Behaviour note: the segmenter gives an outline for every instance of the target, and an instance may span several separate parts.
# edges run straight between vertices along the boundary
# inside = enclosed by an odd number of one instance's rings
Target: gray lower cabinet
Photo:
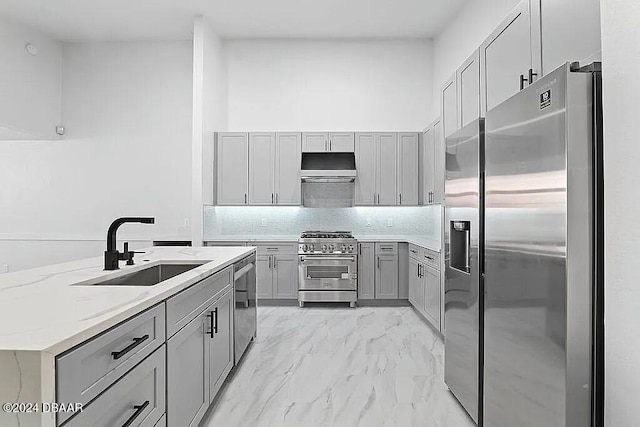
[[[375,275],[375,264],[374,243],[358,243],[358,299],[360,300],[375,299],[375,289],[374,285]]]
[[[209,334],[208,344],[210,348],[209,353],[210,358],[209,363],[209,403],[213,400],[233,366],[234,359],[233,348],[233,314],[232,301],[233,290],[230,289],[215,303],[209,308],[207,316],[210,323],[209,328],[214,332]]]
[[[298,295],[298,266],[297,243],[283,242],[261,243],[256,244],[257,248],[256,266],[257,274],[256,278],[257,282],[257,299],[297,299]]]
[[[257,297],[259,299],[269,299],[273,298],[273,281],[272,277],[273,275],[271,266],[272,260],[272,255],[258,255],[256,258],[256,275]]]
[[[164,414],[166,401],[165,396],[166,377],[165,370],[165,346],[163,345],[88,405],[65,425],[71,427],[98,427],[129,426],[154,427],[160,421]]]
[[[422,278],[422,266],[415,258],[409,258],[409,302],[420,311],[423,312],[425,303],[424,294],[424,284]]]
[[[167,417],[169,426],[181,426],[188,427],[197,426],[207,410],[210,400],[209,390],[210,350],[209,336],[207,332],[209,321],[206,311],[194,319],[168,340],[167,347],[167,401]]]
[[[275,255],[273,261],[273,292],[274,298],[281,299],[297,299],[298,285],[298,259],[297,255]]]
[[[398,258],[397,254],[393,255],[380,254],[376,254],[375,290],[377,299],[398,299],[398,272],[399,274]]]
[[[233,332],[232,289],[228,289],[199,315],[169,339],[167,361],[167,424],[171,427],[189,427],[198,425],[231,369],[233,364],[232,330]]]
[[[362,300],[373,299],[397,299],[400,297],[399,286],[399,268],[398,243],[393,242],[391,243],[359,243],[358,272],[358,299]],[[403,293],[405,299],[407,291],[406,288]]]
[[[424,313],[436,329],[440,330],[441,326],[440,322],[441,314],[441,303],[440,299],[441,293],[440,272],[437,270],[425,264],[422,269],[423,273],[424,289]]]

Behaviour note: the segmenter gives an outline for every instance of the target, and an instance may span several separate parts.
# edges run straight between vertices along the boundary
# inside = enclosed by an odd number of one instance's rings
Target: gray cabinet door
[[[408,299],[411,304],[415,307],[421,311],[423,310],[424,297],[423,295],[422,300],[419,295],[418,284],[421,279],[419,276],[419,271],[420,269],[418,261],[412,258],[409,258],[409,295]]]
[[[479,50],[476,50],[463,64],[457,71],[458,99],[458,112],[459,126],[462,128],[480,116],[480,75]]]
[[[276,138],[275,177],[275,204],[280,205],[290,205],[297,206],[301,204],[301,182],[300,178],[301,158],[301,133],[277,133]]]
[[[257,290],[256,295],[258,299],[269,299],[273,298],[273,285],[272,262],[272,255],[258,255],[256,258],[256,282]]]
[[[198,426],[210,403],[209,387],[210,354],[209,337],[207,330],[209,322],[204,312],[193,320],[167,341],[167,417],[169,426],[178,426],[193,427]]]
[[[298,295],[298,259],[297,255],[275,255],[273,258],[273,297],[280,299],[297,299]]]
[[[359,253],[358,260],[358,299],[364,300],[369,299],[375,299],[375,268],[374,243],[359,243],[358,246]]]
[[[217,205],[247,205],[248,185],[248,134],[244,133],[219,133],[217,140]]]
[[[426,205],[433,203],[432,197],[432,193],[434,190],[434,179],[435,175],[434,171],[435,167],[434,146],[434,129],[432,125],[423,132],[422,151],[422,173],[423,177],[422,181],[423,189],[422,195],[423,199],[423,204]]]
[[[274,187],[275,181],[275,133],[249,133],[249,188],[248,192],[250,205],[270,205],[275,204],[275,191]]]
[[[458,102],[456,77],[455,73],[443,86],[441,93],[441,110],[444,133],[445,137],[455,132],[459,129],[458,114]]]
[[[356,133],[355,153],[357,173],[355,184],[355,205],[360,206],[371,206],[375,204],[376,200],[376,181],[377,173],[376,169],[377,163],[377,144],[376,140],[377,136],[375,133]]]
[[[376,254],[375,295],[376,299],[398,299],[398,255],[380,255]]]
[[[398,133],[398,204],[405,206],[418,206],[418,166],[419,162],[418,149],[418,133],[410,132],[412,133]]]
[[[542,63],[546,74],[567,62],[578,61],[585,65],[594,61],[601,61],[601,55],[600,0],[546,0],[541,2],[541,22],[544,29],[542,33]],[[567,26],[567,19],[571,15],[571,24]],[[536,23],[532,15],[532,29]]]
[[[392,206],[397,204],[397,133],[379,133],[378,147],[379,145],[378,154],[377,183],[378,192],[376,204],[381,205]]]
[[[539,30],[532,33],[531,17],[529,0],[523,0],[486,40],[480,47],[481,81],[481,114],[485,113],[520,91],[520,76],[522,75],[528,78],[528,70],[532,69],[539,74],[541,66],[540,37]],[[445,122],[445,138],[448,130]],[[532,50],[532,46],[536,47],[537,53]]]
[[[353,153],[355,149],[354,133],[342,132],[338,133],[329,133],[329,151],[336,152],[349,152]]]
[[[440,301],[441,290],[440,283],[440,272],[428,266],[423,265],[423,280],[422,278],[424,289],[424,309],[425,313],[433,325],[439,330],[440,328],[440,321],[441,315],[440,310],[441,306]]]
[[[302,134],[302,152],[327,152],[329,147],[328,134],[326,133],[308,132]]]
[[[435,122],[433,127],[434,145],[434,187],[432,197],[432,203],[437,203],[442,204],[444,201],[444,191],[445,169],[445,145],[443,135],[443,129],[442,120]]]
[[[234,361],[233,352],[233,314],[232,299],[233,291],[229,290],[215,303],[208,310],[209,328],[213,328],[213,338],[210,333],[208,336],[209,353],[210,357],[209,364],[209,403],[214,399],[217,393],[231,369]]]

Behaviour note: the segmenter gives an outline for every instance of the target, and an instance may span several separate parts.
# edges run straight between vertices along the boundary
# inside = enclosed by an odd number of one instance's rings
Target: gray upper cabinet
[[[355,148],[355,138],[354,133],[346,132],[334,132],[330,133],[312,132],[307,132],[302,134],[302,152],[354,152]]]
[[[421,160],[420,171],[421,195],[421,204],[427,205],[432,203],[432,194],[434,187],[434,169],[435,165],[434,148],[434,129],[432,125],[430,125],[423,131],[420,146],[420,156]]]
[[[167,341],[167,417],[169,426],[182,426],[193,427],[197,426],[204,415],[210,403],[209,371],[210,367],[210,349],[209,336],[207,332],[209,321],[206,312],[198,316]]]
[[[275,173],[276,133],[249,133],[249,190],[248,192],[250,205],[270,205],[275,204]]]
[[[377,174],[377,205],[382,205],[391,206],[397,204],[397,180],[398,176],[397,169],[398,165],[397,156],[397,133],[380,133],[378,141],[379,149],[378,147]]]
[[[355,152],[357,174],[355,184],[355,205],[363,206],[371,206],[375,204],[377,191],[377,133],[356,133]]]
[[[442,203],[444,196],[444,142],[442,138],[442,121],[438,118],[423,131],[420,149],[421,167],[420,173],[421,195],[421,204],[425,205],[432,204]]]
[[[584,65],[594,61],[601,61],[600,0],[541,0],[542,41],[542,61],[544,74],[549,73],[566,62],[581,61]],[[572,17],[568,26],[567,17]]]
[[[249,157],[249,142],[247,133],[219,133],[217,137],[217,205],[244,205],[248,203],[248,179]]]
[[[366,206],[380,205],[393,206],[398,204],[398,174],[399,168],[398,145],[398,134],[391,132],[383,133],[356,133],[356,165],[357,171],[355,197],[355,205]],[[417,134],[406,133],[414,138],[417,148]],[[417,199],[417,164],[415,174],[416,185],[415,190]],[[412,165],[409,165],[408,175],[413,174]],[[413,142],[410,142],[409,150],[413,149]],[[410,189],[410,193],[414,190]]]
[[[443,125],[444,135],[445,137],[455,132],[459,129],[458,110],[458,106],[457,83],[456,76],[454,73],[443,86],[441,92],[441,111],[442,115],[441,118]]]
[[[418,145],[419,139],[417,133],[412,132],[410,133],[398,133],[398,140],[398,204],[405,206],[418,206],[418,180],[419,152]]]
[[[228,374],[233,366],[234,359],[233,348],[233,313],[232,300],[233,290],[229,289],[216,303],[209,307],[205,315],[209,322],[208,328],[210,332],[208,336],[209,354],[209,404],[213,400]]]
[[[539,11],[539,0],[523,0],[514,10],[485,41],[480,48],[481,98],[481,111],[482,115],[512,96],[525,87],[541,73],[541,41]],[[446,122],[444,137],[448,136]]]
[[[480,117],[480,61],[479,50],[476,50],[463,64],[457,71],[456,75],[458,90],[458,113],[459,127],[463,127]]]
[[[302,134],[302,152],[324,152],[328,151],[328,133],[306,132]]]
[[[301,200],[300,177],[301,149],[301,135],[297,133],[249,133],[249,205],[299,205]]]
[[[291,205],[295,206],[301,204],[301,182],[300,177],[301,155],[301,133],[277,133],[276,138],[275,169],[275,205]]]
[[[353,153],[355,150],[355,138],[354,133],[344,132],[335,132],[329,134],[329,151],[334,152],[349,152]]]
[[[445,169],[445,145],[443,135],[443,124],[442,120],[437,120],[433,123],[434,149],[434,186],[432,199],[432,203],[440,204],[444,203],[444,191]]]
[[[375,299],[375,262],[374,243],[359,243],[358,246],[359,253],[358,260],[358,299],[362,300]]]

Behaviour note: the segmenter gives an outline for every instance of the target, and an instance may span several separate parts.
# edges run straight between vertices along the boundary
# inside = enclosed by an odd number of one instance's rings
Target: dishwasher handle
[[[251,263],[246,265],[236,272],[234,274],[234,281],[238,280],[251,271],[255,269],[255,263]]]

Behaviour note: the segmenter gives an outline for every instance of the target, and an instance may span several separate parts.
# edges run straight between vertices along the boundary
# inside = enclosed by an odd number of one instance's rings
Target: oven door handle
[[[309,261],[315,261],[330,260],[345,261],[349,261],[353,262],[355,261],[355,257],[327,257],[321,256],[319,257],[301,256],[300,260],[303,262],[308,260]]]

